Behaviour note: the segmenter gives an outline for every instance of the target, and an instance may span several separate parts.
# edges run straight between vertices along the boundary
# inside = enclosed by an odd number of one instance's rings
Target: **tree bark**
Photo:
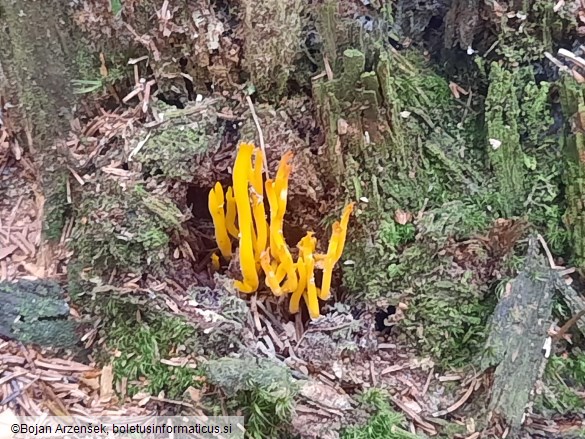
[[[69,32],[73,27],[69,20],[66,2],[54,0],[41,1],[35,0],[0,0],[0,93],[6,101],[4,118],[11,135],[25,147],[37,166],[45,199],[44,220],[45,237],[51,239],[59,237],[63,226],[66,203],[66,184],[67,174],[61,158],[64,148],[56,144],[60,139],[65,139],[69,128],[69,117],[75,101],[71,84],[73,77],[73,49],[74,41]]]

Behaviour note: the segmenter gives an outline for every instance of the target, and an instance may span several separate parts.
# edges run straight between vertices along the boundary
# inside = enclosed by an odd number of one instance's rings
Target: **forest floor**
[[[508,436],[505,424],[486,420],[494,373],[480,368],[492,313],[521,269],[531,236],[539,235],[551,269],[562,267],[563,280],[580,292],[583,280],[582,169],[574,166],[564,148],[579,137],[585,50],[581,45],[585,8],[580,2],[528,2],[526,11],[512,2],[491,2],[470,13],[464,1],[436,2],[424,7],[400,0],[392,7],[374,2],[293,2],[285,10],[279,2],[177,2],[94,0],[75,7],[71,14],[87,45],[76,53],[78,102],[68,136],[60,141],[64,174],[60,207],[63,221],[47,240],[46,205],[34,152],[22,148],[4,123],[0,136],[0,281],[53,279],[64,289],[79,341],[75,348],[53,350],[0,339],[0,414],[143,415],[244,415],[250,438],[395,439],[426,437],[469,439]],[[274,175],[283,153],[294,152],[284,233],[292,253],[307,230],[314,232],[323,253],[334,222],[350,201],[356,206],[349,223],[347,245],[332,279],[332,299],[320,302],[320,318],[311,319],[306,309],[290,314],[288,295],[276,297],[263,283],[254,295],[236,293],[232,279],[241,277],[238,260],[220,259],[207,197],[216,182],[229,186],[240,142],[252,142],[266,150],[267,174]],[[585,340],[576,324],[554,343],[545,374],[539,378],[522,431],[529,437],[583,437],[585,430]],[[548,325],[554,334],[572,317],[568,305],[556,297]]]

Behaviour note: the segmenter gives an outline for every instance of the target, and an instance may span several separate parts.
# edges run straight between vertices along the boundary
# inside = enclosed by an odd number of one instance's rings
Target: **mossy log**
[[[564,218],[571,239],[574,262],[582,271],[585,267],[585,146],[585,99],[582,87],[571,78],[566,77],[562,83],[561,92],[561,104],[566,119],[570,122],[566,128],[565,141],[566,154],[565,193],[567,208]]]
[[[52,281],[41,280],[35,281],[22,280],[16,283],[0,282],[0,336],[26,343],[37,344],[45,347],[64,348],[72,348],[77,344],[76,325],[69,317],[69,307],[64,298],[63,292],[58,284]]]
[[[499,208],[505,216],[510,216],[517,214],[522,208],[525,195],[525,177],[522,151],[518,123],[520,112],[518,100],[515,87],[516,71],[509,71],[496,63],[492,63],[490,75],[490,83],[486,100],[486,122],[488,138],[488,149],[490,161],[496,175],[502,196]]]
[[[380,111],[385,111],[384,101],[388,99],[388,77],[378,71],[365,71],[366,59],[364,52],[354,49],[346,49],[343,54],[343,72],[335,79],[328,81],[316,81],[313,85],[313,95],[317,105],[318,114],[326,133],[327,153],[329,173],[339,183],[347,179],[348,171],[343,159],[347,156],[354,158],[367,154],[371,147],[370,143],[382,145],[391,142],[391,130],[385,118],[381,117]],[[390,69],[381,69],[385,73]]]
[[[552,300],[556,287],[556,276],[546,264],[537,249],[537,241],[533,238],[530,243],[524,269],[507,286],[491,318],[490,331],[482,360],[482,370],[494,368],[494,377],[489,406],[490,418],[503,420],[510,428],[511,438],[518,434],[524,421],[526,410],[532,400],[534,386],[542,374],[546,361],[543,349],[546,340],[552,309]]]
[[[33,0],[23,0],[16,2],[9,0],[0,0],[0,31],[4,35],[0,40],[0,93],[11,105],[6,115],[13,135],[24,145],[38,166],[46,202],[45,206],[44,231],[47,238],[59,238],[64,224],[64,215],[66,204],[66,168],[60,163],[57,140],[65,138],[69,128],[68,115],[73,107],[74,99],[71,84],[73,64],[70,60],[74,58],[70,46],[76,40],[68,34],[73,25],[68,25],[67,2],[52,0],[41,2]]]

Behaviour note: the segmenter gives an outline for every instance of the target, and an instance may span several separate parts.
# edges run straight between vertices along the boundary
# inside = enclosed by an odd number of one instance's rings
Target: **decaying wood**
[[[489,406],[489,419],[500,419],[509,426],[511,438],[519,433],[525,418],[526,410],[531,401],[535,384],[540,377],[547,360],[543,347],[548,336],[547,331],[549,327],[557,276],[546,263],[546,259],[539,254],[537,240],[532,237],[529,247],[524,269],[507,286],[491,318],[490,329],[482,364],[484,370],[493,368],[494,378]]]
[[[31,343],[49,347],[66,348],[74,347],[77,342],[77,337],[75,333],[75,324],[69,318],[69,307],[65,301],[63,291],[56,283],[49,281],[34,281],[22,280],[16,283],[0,282],[0,336],[17,340],[26,343]]]

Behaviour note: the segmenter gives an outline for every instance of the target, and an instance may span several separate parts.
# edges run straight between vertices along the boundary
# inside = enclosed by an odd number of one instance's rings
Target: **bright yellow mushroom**
[[[232,255],[231,244],[227,230],[224,209],[224,196],[223,189],[219,181],[209,193],[208,200],[208,206],[213,222],[215,230],[215,236],[220,252],[226,259],[230,259]]]
[[[292,314],[298,313],[299,310],[300,300],[306,288],[306,267],[303,260],[300,255],[295,266],[299,276],[297,287],[291,296],[289,304],[289,312]]]
[[[281,158],[275,178],[264,183],[262,174],[265,158],[261,150],[250,144],[242,143],[239,148],[233,171],[233,186],[227,189],[225,204],[223,190],[219,182],[209,194],[209,208],[213,218],[219,249],[227,259],[231,254],[230,235],[239,241],[239,261],[243,280],[233,282],[238,290],[245,293],[254,293],[259,288],[259,273],[264,272],[264,284],[277,296],[292,292],[289,308],[291,313],[298,313],[302,296],[312,319],[319,318],[319,299],[329,298],[333,267],[342,255],[349,219],[354,207],[353,203],[345,207],[340,221],[335,223],[326,254],[315,254],[316,240],[310,231],[298,244],[299,255],[295,263],[284,238],[283,225],[287,204],[288,182],[292,169],[293,152],[287,152]],[[323,269],[323,279],[320,290],[315,284],[314,268]],[[220,267],[218,255],[213,254],[211,260],[212,268],[217,271]],[[266,220],[265,196],[270,207],[270,219]]]
[[[216,252],[211,255],[211,262],[213,271],[219,271],[220,267],[220,264],[219,257]]]
[[[241,271],[243,278],[243,282],[236,282],[235,287],[241,291],[247,293],[255,292],[259,286],[259,282],[254,253],[253,228],[252,215],[248,190],[252,155],[254,148],[253,144],[240,144],[233,171],[233,187],[236,203],[238,216],[239,238],[239,251]]]
[[[307,280],[307,287],[305,300],[311,319],[315,319],[319,318],[320,314],[318,299],[318,295],[316,286],[315,282],[314,269],[314,259],[312,253],[304,257],[305,263],[306,274]]]
[[[239,232],[236,226],[237,207],[232,187],[228,187],[226,194],[226,207],[227,205],[226,214],[226,227],[229,234],[234,238],[238,239]]]
[[[318,318],[319,310],[318,300],[315,305],[317,297],[312,295],[312,292],[316,294],[316,290],[314,278],[314,260],[313,255],[316,245],[316,240],[312,232],[308,232],[300,241],[297,246],[299,250],[299,257],[297,261],[296,267],[299,274],[299,279],[296,290],[294,290],[289,303],[289,312],[296,313],[299,309],[300,297],[306,292],[308,288],[312,290],[310,300],[308,295],[305,301],[309,309],[310,314],[312,318]],[[312,288],[309,283],[312,278]],[[316,311],[318,317],[314,317]]]
[[[251,176],[251,180],[252,186],[250,190],[252,205],[252,209],[255,225],[256,234],[255,241],[255,251],[256,259],[260,260],[262,253],[266,247],[268,239],[268,225],[266,221],[266,216],[264,203],[262,177],[263,155],[261,150],[257,148],[254,151],[254,165]]]
[[[276,275],[274,270],[270,263],[270,255],[269,250],[265,250],[262,254],[260,260],[262,268],[265,274],[265,281],[266,285],[270,288],[274,295],[279,296],[283,294],[283,292],[276,278]]]
[[[342,228],[339,222],[334,222],[332,236],[329,243],[327,253],[323,262],[323,274],[321,286],[321,291],[319,297],[322,300],[328,300],[330,296],[330,288],[333,270],[336,260],[337,251],[342,233]]]
[[[335,259],[335,263],[340,259],[343,252],[347,233],[347,229],[350,215],[353,211],[355,203],[349,203],[345,208],[342,214],[340,223],[341,229],[341,233],[337,247]]]
[[[277,226],[278,204],[278,200],[274,188],[274,184],[272,180],[267,180],[265,184],[266,194],[269,203],[270,209],[270,223],[269,227],[270,239],[270,248],[272,257],[278,262],[280,262],[278,248],[277,248],[280,243],[278,239]]]
[[[270,248],[273,258],[280,264],[277,271],[277,277],[280,283],[285,273],[287,278],[283,288],[285,292],[293,292],[296,290],[298,281],[294,266],[294,262],[289,250],[284,239],[282,228],[282,220],[284,213],[281,214],[282,203],[278,198],[276,190],[276,182],[269,180],[265,183],[266,193],[270,207]]]

